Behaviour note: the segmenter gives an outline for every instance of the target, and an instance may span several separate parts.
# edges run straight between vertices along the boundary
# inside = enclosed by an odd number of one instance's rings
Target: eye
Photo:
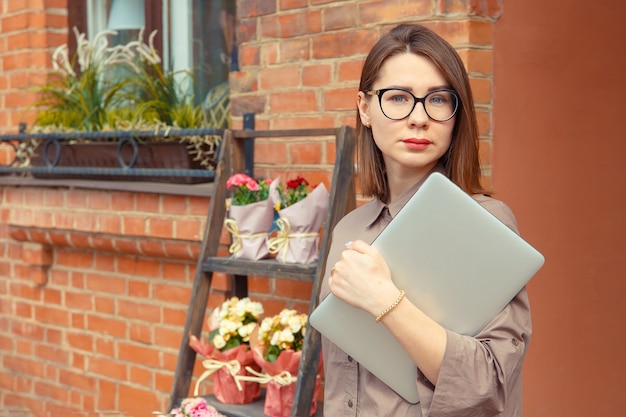
[[[384,99],[394,104],[404,104],[412,101],[409,94],[401,90],[389,90],[385,92]]]
[[[444,92],[435,92],[430,94],[428,98],[428,102],[433,105],[439,106],[448,105],[451,101],[451,97],[450,93]]]

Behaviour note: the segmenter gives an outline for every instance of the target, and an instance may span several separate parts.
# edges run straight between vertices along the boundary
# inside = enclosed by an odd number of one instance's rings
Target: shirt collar
[[[432,172],[438,172],[443,173],[443,167],[438,163],[433,170],[417,182],[403,193],[388,204],[383,203],[380,199],[377,198],[371,201],[368,205],[367,211],[363,213],[368,228],[372,226],[380,217],[384,210],[388,210],[393,219],[400,210],[417,191]]]

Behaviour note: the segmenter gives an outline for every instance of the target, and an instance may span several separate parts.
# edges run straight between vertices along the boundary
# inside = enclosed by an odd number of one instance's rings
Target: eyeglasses
[[[453,90],[445,89],[440,89],[432,91],[422,98],[417,97],[407,90],[396,88],[389,88],[376,90],[366,91],[365,94],[378,97],[381,110],[386,117],[393,120],[400,120],[409,116],[413,111],[418,102],[422,104],[426,113],[431,120],[442,122],[449,120],[456,114],[460,100],[457,93]]]

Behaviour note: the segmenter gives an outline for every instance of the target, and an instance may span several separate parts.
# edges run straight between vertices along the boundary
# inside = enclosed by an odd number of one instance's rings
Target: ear
[[[361,120],[362,124],[367,127],[370,127],[370,114],[369,116],[371,96],[365,96],[364,92],[359,91],[357,97],[357,106]]]

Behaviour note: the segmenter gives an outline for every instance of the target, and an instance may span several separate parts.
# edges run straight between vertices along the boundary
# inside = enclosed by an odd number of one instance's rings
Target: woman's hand
[[[363,241],[358,240],[346,244],[346,248],[342,253],[340,259],[331,270],[329,285],[331,292],[336,296],[354,307],[362,309],[376,316],[397,298],[399,291],[392,281],[390,271],[384,259],[377,250]]]

